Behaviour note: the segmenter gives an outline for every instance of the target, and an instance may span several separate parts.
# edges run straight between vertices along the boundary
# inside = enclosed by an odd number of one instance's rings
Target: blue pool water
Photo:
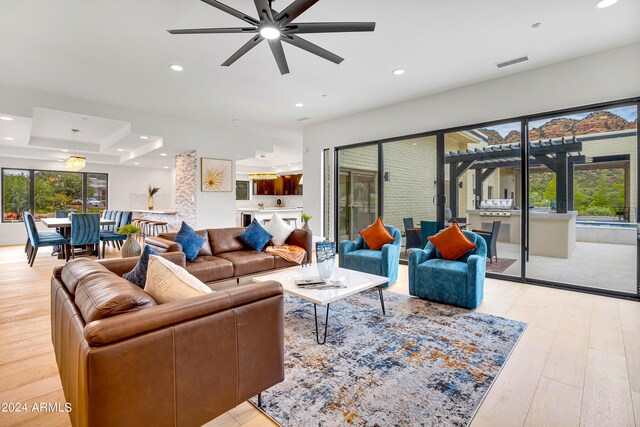
[[[637,224],[631,223],[625,223],[619,222],[621,223],[613,222],[606,222],[586,221],[576,221],[576,225],[583,226],[599,226],[608,227],[631,228],[635,228]]]

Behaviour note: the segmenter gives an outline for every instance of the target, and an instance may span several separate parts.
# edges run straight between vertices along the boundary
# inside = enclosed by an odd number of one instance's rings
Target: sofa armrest
[[[282,295],[282,287],[279,282],[267,281],[257,284],[249,285],[209,294],[181,301],[164,304],[138,311],[90,322],[84,327],[84,337],[90,346],[102,346],[121,341],[137,336],[192,320],[273,297]]]
[[[289,244],[301,247],[307,252],[305,263],[311,263],[312,259],[313,247],[313,234],[311,230],[301,229],[295,229],[291,234],[287,240]]]
[[[381,249],[382,253],[382,275],[390,278],[388,284],[390,285],[394,283],[397,279],[400,253],[400,247],[394,242],[389,244],[385,244]]]
[[[129,257],[127,258],[120,258],[99,260],[98,262],[104,266],[109,270],[119,276],[123,276],[124,274],[129,272],[134,268],[140,257]],[[186,255],[182,252],[166,252],[159,255],[168,260],[181,267],[186,269]]]
[[[483,294],[484,282],[486,274],[486,257],[482,255],[470,255],[467,260],[467,288],[466,292],[467,302],[467,308],[475,309],[483,298]]]
[[[425,262],[434,256],[435,251],[433,246],[429,243],[424,249],[412,249],[409,254],[408,265],[409,287],[409,293],[412,295],[416,295],[416,286],[415,271],[417,266]]]
[[[170,252],[181,252],[182,248],[181,244],[161,237],[155,236],[149,236],[145,238],[145,244],[149,245],[153,250],[159,253]]]

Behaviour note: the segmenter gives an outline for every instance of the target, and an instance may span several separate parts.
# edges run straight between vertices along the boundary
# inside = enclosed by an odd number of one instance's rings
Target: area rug
[[[386,316],[382,316],[377,290],[360,294],[331,304],[327,343],[323,345],[316,344],[313,305],[293,296],[285,295],[285,381],[262,393],[262,411],[282,426],[434,426],[459,426],[468,424],[526,327],[524,323],[426,301],[385,291]],[[324,321],[324,307],[318,307],[318,317]]]
[[[513,264],[518,260],[514,259],[504,258],[499,258],[496,262],[495,258],[492,263],[487,262],[486,267],[486,272],[501,273],[505,271]]]

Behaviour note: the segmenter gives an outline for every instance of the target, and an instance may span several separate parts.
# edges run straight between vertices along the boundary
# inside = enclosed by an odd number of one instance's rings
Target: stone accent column
[[[177,212],[173,228],[179,227],[183,220],[192,227],[196,227],[196,212],[197,190],[197,160],[196,151],[181,154],[176,156],[176,171],[175,175],[176,181],[176,210]]]

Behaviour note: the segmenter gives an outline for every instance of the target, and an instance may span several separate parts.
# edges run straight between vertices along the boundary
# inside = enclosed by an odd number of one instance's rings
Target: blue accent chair
[[[67,243],[66,248],[67,253],[66,257],[67,261],[71,258],[75,258],[75,254],[73,247],[77,246],[98,245],[100,244],[100,214],[75,214],[71,216],[71,235]],[[100,252],[98,249],[98,257],[100,256]]]
[[[474,233],[463,230],[464,235],[478,247],[458,259],[453,261],[441,258],[440,254],[432,243],[428,242],[424,250],[415,249],[410,253],[408,266],[409,280],[409,294],[415,296],[436,302],[474,309],[482,302],[486,267],[487,247],[484,238]]]
[[[401,236],[401,231],[391,226],[385,226],[388,231],[394,239],[394,242],[384,245],[381,250],[371,250],[360,235],[355,241],[347,240],[340,242],[339,267],[354,270],[387,277],[390,279],[388,283],[381,285],[386,287],[392,284],[397,280],[402,237]]]
[[[115,215],[111,215],[111,219],[115,221],[115,225],[111,226],[105,226],[110,228],[100,232],[100,239],[102,242],[102,257],[104,257],[105,245],[108,243],[113,243],[120,249],[123,241],[127,239],[126,235],[119,234],[115,233],[122,227],[131,223],[133,213],[130,211],[111,211]]]
[[[27,252],[27,256],[30,267],[32,267],[38,251],[38,248],[48,246],[59,246],[66,245],[68,242],[66,238],[60,234],[54,231],[49,231],[39,232],[37,229],[34,217],[30,212],[24,212],[23,217],[28,236]]]

